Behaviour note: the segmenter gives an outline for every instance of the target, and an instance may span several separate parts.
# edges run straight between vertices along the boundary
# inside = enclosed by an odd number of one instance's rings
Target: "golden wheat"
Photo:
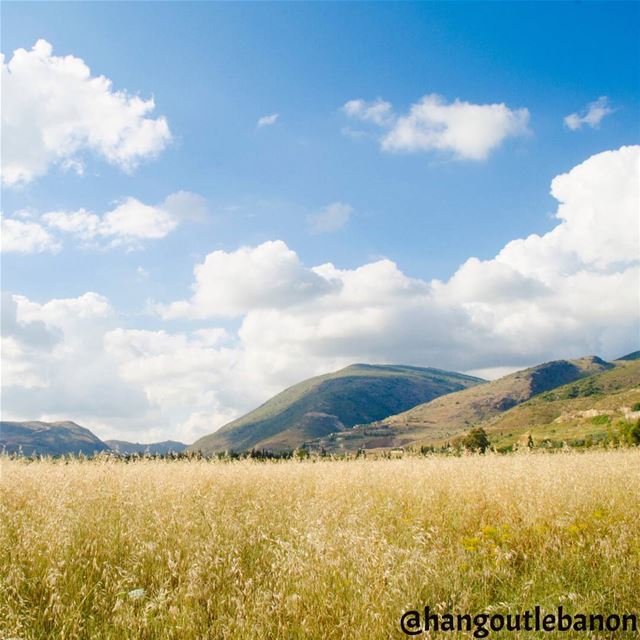
[[[0,523],[0,637],[26,639],[299,639],[402,638],[397,621],[405,610],[427,606],[442,612],[517,611],[535,606],[604,613],[637,611],[640,584],[640,449],[540,455],[437,457],[389,460],[253,462],[143,461],[130,464],[112,461],[32,462],[3,459]],[[533,635],[493,633],[492,637],[527,638]],[[570,632],[545,637],[574,637]]]

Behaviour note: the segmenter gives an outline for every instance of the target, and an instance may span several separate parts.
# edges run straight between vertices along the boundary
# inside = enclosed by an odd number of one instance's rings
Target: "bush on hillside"
[[[621,439],[627,444],[632,446],[636,446],[640,445],[640,419],[632,423],[630,422],[623,423],[621,426]]]

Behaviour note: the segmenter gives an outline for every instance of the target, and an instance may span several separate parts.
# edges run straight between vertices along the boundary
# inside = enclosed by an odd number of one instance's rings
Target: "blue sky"
[[[639,63],[637,32],[640,10],[638,3],[290,3],[6,3],[2,4],[2,48],[6,63],[17,48],[31,49],[39,38],[53,45],[53,57],[70,55],[83,60],[93,75],[110,78],[113,89],[156,101],[149,118],[165,117],[172,136],[163,149],[128,172],[89,149],[77,153],[84,166],[82,176],[55,163],[35,178],[2,188],[4,216],[37,222],[48,212],[88,211],[103,215],[128,197],[156,206],[172,193],[186,191],[205,199],[207,213],[198,220],[185,219],[162,238],[112,247],[90,245],[69,234],[61,234],[57,250],[3,252],[2,290],[43,306],[49,300],[74,299],[92,291],[107,299],[121,330],[160,331],[193,339],[192,331],[213,326],[229,331],[231,348],[250,351],[241,326],[250,326],[252,312],[266,313],[265,303],[238,305],[239,312],[196,311],[172,314],[149,311],[188,298],[196,288],[192,269],[217,249],[231,255],[241,247],[257,247],[268,241],[282,241],[306,269],[330,262],[339,270],[350,270],[388,258],[405,278],[428,284],[434,279],[445,282],[472,256],[489,262],[510,242],[536,233],[542,237],[557,226],[558,200],[549,193],[552,180],[600,153],[638,143]],[[475,105],[503,105],[512,113],[528,109],[527,121],[512,135],[505,135],[481,160],[462,157],[453,148],[388,151],[380,141],[422,96],[434,95]],[[285,383],[355,356],[372,359],[408,358],[412,349],[371,350],[356,331],[347,348],[337,338],[311,367],[291,365],[303,353],[292,347],[288,362],[276,371],[266,368],[254,398],[215,399],[200,412],[232,416]],[[417,348],[413,363],[477,370],[525,365],[562,350],[560,338],[514,353],[507,345],[493,353],[465,358]],[[576,319],[575,328],[584,339],[557,356],[571,356],[590,345],[612,350],[632,343],[638,325],[621,329],[614,339]],[[393,115],[382,125],[346,114],[343,105],[355,99],[388,102]],[[324,233],[313,233],[308,219],[338,202],[350,209],[343,227]],[[570,113],[584,114],[589,104],[606,95],[609,112],[598,123],[573,130],[563,121]],[[70,415],[74,404],[54,409],[43,394],[31,397],[39,416]],[[114,434],[121,426],[112,415],[85,415]],[[159,406],[146,382],[139,383],[149,406]],[[274,124],[258,127],[258,119],[278,113]],[[25,391],[11,413],[22,416]],[[148,419],[137,415],[142,433],[149,433]],[[167,422],[161,434],[176,434]],[[53,332],[54,322],[38,317]],[[377,335],[384,342],[388,326]],[[123,379],[133,385],[130,372]]]

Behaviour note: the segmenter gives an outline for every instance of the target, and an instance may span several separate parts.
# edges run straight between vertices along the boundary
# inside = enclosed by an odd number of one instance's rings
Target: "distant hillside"
[[[618,359],[617,361],[627,361],[640,360],[640,351],[635,351],[619,358]]]
[[[465,432],[471,428],[518,405],[536,395],[570,382],[610,369],[615,366],[594,356],[569,361],[565,360],[554,361],[513,373],[496,380],[440,397],[378,422],[357,427],[314,443],[330,451],[353,450],[360,447],[373,448],[385,448],[440,443]]]
[[[487,422],[483,426],[493,444],[498,447],[506,447],[527,440],[530,434],[535,444],[559,442],[582,442],[589,438],[596,440],[618,433],[621,422],[640,419],[640,360],[624,358],[617,361],[615,368],[576,382],[560,387],[539,395],[532,399]]]
[[[115,452],[123,454],[132,454],[137,453],[142,454],[163,455],[171,452],[175,453],[179,453],[183,451],[187,448],[186,444],[179,442],[170,440],[166,441],[146,444],[142,443],[135,443],[118,440],[106,440],[105,443]]]
[[[188,449],[208,454],[225,450],[244,451],[252,448],[278,450],[293,448],[307,441],[359,424],[381,419],[442,395],[475,385],[483,381],[475,377],[428,368],[357,364],[333,373],[311,378],[287,389],[248,414],[226,425],[218,431],[195,442]]]
[[[9,453],[16,453],[20,451],[27,456],[34,454],[55,456],[81,453],[87,455],[109,450],[108,446],[87,429],[69,421],[48,423],[39,421],[21,422],[2,421],[0,425],[0,450]]]

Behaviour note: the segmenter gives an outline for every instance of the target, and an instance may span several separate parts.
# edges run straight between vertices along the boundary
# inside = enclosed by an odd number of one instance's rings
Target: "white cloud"
[[[36,321],[24,324],[19,323],[17,319],[17,303],[13,296],[3,292],[2,297],[2,303],[0,308],[2,333],[1,340],[2,387],[20,386],[23,390],[48,386],[47,380],[43,377],[41,368],[35,364],[41,354],[49,352],[60,336],[48,330],[44,323]]]
[[[94,292],[88,292],[76,298],[54,299],[42,304],[30,301],[26,297],[17,295],[13,296],[16,306],[16,321],[22,324],[41,323],[50,330],[59,329],[66,332],[73,332],[87,322],[93,322],[98,319],[102,321],[111,318],[115,313],[108,301],[105,297]]]
[[[529,113],[527,109],[510,110],[505,104],[490,104],[480,105],[458,100],[448,104],[441,96],[430,95],[424,97],[411,107],[408,114],[399,118],[391,130],[382,139],[382,148],[387,151],[397,151],[410,152],[436,150],[452,152],[458,159],[483,160],[508,137],[520,136],[528,132]]]
[[[162,409],[170,409],[177,404],[189,407],[203,404],[208,396],[213,397],[215,386],[220,382],[220,371],[229,367],[233,363],[234,355],[232,351],[212,349],[206,340],[202,342],[197,336],[190,338],[183,334],[169,334],[163,331],[127,330],[119,328],[106,333],[104,337],[104,345],[106,352],[114,356],[120,364],[120,372],[124,380],[132,384],[141,384],[149,401]]]
[[[342,110],[349,116],[364,121],[371,122],[378,125],[383,126],[393,121],[394,117],[392,104],[379,98],[370,102],[359,99],[350,100],[343,105]]]
[[[95,238],[100,232],[101,222],[101,218],[96,214],[81,209],[74,212],[55,211],[47,213],[42,216],[43,220],[50,228],[77,236],[80,239],[86,242]]]
[[[640,228],[638,224],[639,167],[640,147],[632,146],[598,154],[553,180],[551,192],[560,203],[556,214],[559,224],[544,236],[534,235],[508,243],[492,261],[468,260],[446,284],[437,283],[436,288],[443,299],[463,307],[477,326],[489,328],[506,344],[512,344],[512,351],[535,354],[536,349],[552,355],[564,351],[577,355],[578,351],[601,353],[609,357],[633,350],[638,336],[638,292],[640,285]],[[620,291],[628,291],[629,295],[620,295]]]
[[[141,248],[141,240],[161,239],[170,233],[178,224],[176,220],[162,209],[145,204],[134,198],[128,198],[112,210],[101,216],[82,209],[74,212],[49,212],[42,216],[43,221],[52,229],[70,234],[81,240],[85,247],[98,247],[97,240],[107,239],[107,247],[125,246],[131,249]]]
[[[150,118],[155,106],[153,98],[145,100],[121,90],[113,90],[111,81],[103,76],[92,76],[91,71],[83,60],[71,55],[54,57],[51,44],[39,39],[31,50],[17,49],[6,65],[2,55],[2,180],[5,185],[16,185],[29,182],[42,175],[54,164],[82,173],[84,164],[83,152],[91,151],[126,171],[132,171],[142,159],[153,157],[163,150],[172,137],[165,117]]]
[[[136,275],[138,282],[142,282],[148,279],[149,275],[149,271],[143,267],[139,265],[136,269]]]
[[[637,297],[619,295],[620,290],[638,291],[639,244],[637,214],[639,147],[627,147],[596,155],[552,181],[552,194],[558,199],[557,226],[549,233],[509,242],[493,260],[468,259],[449,280],[428,282],[409,278],[390,260],[382,260],[351,270],[341,270],[328,263],[308,270],[282,241],[232,253],[216,252],[197,268],[192,300],[165,307],[165,316],[213,317],[232,310],[244,316],[238,334],[243,350],[243,361],[283,383],[354,360],[409,362],[463,370],[520,366],[551,358],[596,353],[612,358],[634,348],[638,329]],[[309,287],[309,271],[321,279]]]
[[[529,111],[524,108],[512,110],[503,103],[485,104],[475,104],[459,100],[449,103],[440,95],[430,94],[411,106],[407,115],[395,116],[391,104],[380,99],[370,103],[360,99],[348,101],[342,108],[347,115],[363,121],[368,121],[387,129],[380,141],[383,151],[396,152],[442,151],[451,153],[457,158],[477,161],[486,159],[490,153],[500,146],[505,139],[528,134]]]
[[[559,201],[556,226],[551,232],[509,242],[492,260],[468,259],[448,281],[428,281],[407,277],[393,261],[384,259],[352,269],[338,269],[332,263],[306,268],[297,255],[280,240],[232,252],[214,251],[196,268],[192,299],[164,309],[166,315],[185,315],[202,320],[228,314],[242,317],[236,332],[213,325],[188,332],[148,331],[126,328],[105,299],[97,294],[39,304],[16,295],[3,307],[3,373],[5,418],[73,418],[106,436],[117,435],[139,440],[180,436],[187,441],[212,430],[298,380],[356,362],[394,362],[482,372],[491,376],[553,358],[598,354],[608,359],[636,349],[639,332],[640,241],[637,217],[639,146],[597,154],[553,181],[552,192]]]
[[[164,318],[187,317],[199,318],[241,315],[253,309],[272,306],[285,307],[300,303],[329,289],[331,285],[311,270],[304,267],[296,254],[281,241],[269,241],[254,248],[244,247],[234,252],[216,251],[209,254],[203,263],[195,267],[194,296],[188,301],[180,301],[160,309]]]
[[[60,245],[51,235],[46,229],[36,222],[25,222],[15,219],[3,217],[1,221],[0,242],[2,252],[6,253],[10,252],[19,253],[38,253],[47,251],[56,252],[60,249]]]
[[[206,199],[197,194],[181,190],[168,196],[160,206],[165,211],[178,220],[185,220],[202,221],[206,219],[208,214],[208,207]]]
[[[573,260],[575,270],[582,264],[605,272],[621,265],[636,263],[639,257],[640,231],[638,220],[638,202],[640,194],[639,146],[627,146],[615,151],[606,151],[593,156],[567,173],[558,176],[552,181],[551,194],[560,202],[556,215],[561,222],[555,229],[541,238],[535,235],[509,243],[498,256],[498,260],[511,263],[522,272],[529,271],[544,280],[546,271],[566,272]]]
[[[114,313],[105,297],[89,292],[77,298],[65,299],[53,299],[44,304],[35,303],[23,296],[13,295],[3,295],[3,339],[11,339],[15,345],[14,356],[7,363],[3,354],[3,368],[6,363],[10,369],[18,369],[18,363],[25,369],[36,373],[40,381],[37,387],[48,388],[58,375],[56,360],[63,359],[72,352],[84,349],[93,356],[94,342],[91,338],[91,334],[104,328]],[[23,386],[21,379],[11,376],[3,381],[3,386]],[[87,363],[80,358],[76,365],[79,370]],[[19,363],[15,359],[16,353],[22,353],[23,361]]]
[[[564,118],[564,122],[567,127],[573,131],[581,129],[583,125],[587,125],[593,128],[598,128],[604,117],[610,114],[614,111],[609,104],[609,100],[607,96],[601,96],[596,100],[588,104],[586,108],[580,113],[574,113],[570,114]]]
[[[520,369],[520,367],[494,367],[490,368],[484,368],[469,370],[462,373],[482,378],[486,380],[495,380],[514,372]]]
[[[257,127],[260,128],[267,126],[270,126],[275,124],[279,117],[279,113],[275,113],[270,115],[266,115],[259,118],[257,122]]]
[[[158,239],[164,237],[174,230],[178,223],[174,217],[166,211],[158,207],[147,205],[134,198],[127,198],[126,200],[104,215],[102,222],[100,233],[107,237],[113,237],[125,243],[133,240],[144,239]]]
[[[347,224],[354,211],[353,207],[347,203],[337,202],[328,205],[318,212],[309,216],[308,221],[311,233],[317,234],[328,233],[340,230]]]
[[[179,436],[189,442],[227,421],[236,413],[234,392],[229,384],[221,394],[217,392],[236,356],[234,352],[221,346],[225,339],[224,330],[212,328],[196,332],[191,336],[154,331],[127,330],[120,327],[121,320],[103,296],[90,292],[77,298],[55,299],[42,304],[17,295],[3,295],[2,352],[3,419],[72,419],[95,430],[102,438],[114,437],[150,440]]]
[[[206,214],[206,204],[202,196],[182,191],[171,195],[158,205],[147,205],[132,197],[127,198],[118,204],[115,208],[101,216],[83,209],[73,212],[50,212],[43,215],[42,219],[51,229],[73,235],[88,247],[100,246],[98,241],[105,240],[108,248],[124,246],[130,249],[141,248],[141,241],[161,239],[166,236],[177,227],[181,219],[201,220]]]

